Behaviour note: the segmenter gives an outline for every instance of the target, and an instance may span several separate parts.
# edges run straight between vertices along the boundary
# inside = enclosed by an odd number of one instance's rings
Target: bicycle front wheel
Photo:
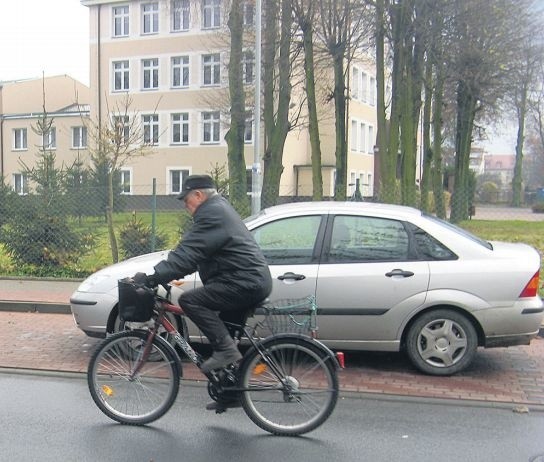
[[[178,359],[175,351],[156,338],[150,346],[149,356],[152,360],[141,363],[148,335],[146,331],[126,331],[112,336],[103,342],[92,356],[88,368],[88,385],[92,398],[101,411],[113,420],[130,425],[143,425],[158,419],[168,411],[176,399],[179,388],[180,374]]]
[[[264,344],[269,359],[277,371],[273,371],[256,350],[252,351],[240,370],[240,384],[243,389],[242,396],[242,405],[246,413],[254,423],[266,431],[279,435],[300,435],[313,430],[325,422],[335,408],[338,396],[338,379],[334,361],[328,353],[316,343],[302,338],[272,338]]]

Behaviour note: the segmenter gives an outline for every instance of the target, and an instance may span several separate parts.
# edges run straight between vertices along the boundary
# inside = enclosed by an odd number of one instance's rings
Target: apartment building
[[[139,118],[144,138],[154,146],[150,155],[132,160],[123,167],[123,177],[129,192],[136,194],[144,193],[154,177],[157,182],[157,194],[175,194],[181,190],[184,178],[189,175],[210,172],[216,165],[227,166],[227,147],[224,137],[228,128],[228,46],[225,42],[227,13],[221,0],[134,0],[130,1],[80,0],[90,10],[90,57],[91,117],[104,121],[117,116],[112,110],[129,95],[128,117]],[[348,122],[350,137],[348,160],[348,194],[353,193],[355,182],[359,180],[364,195],[373,195],[373,153],[376,133],[375,80],[371,66],[359,62],[350,73],[352,83]],[[308,130],[297,127],[289,135],[285,145],[280,192],[282,196],[311,196],[311,154]],[[334,192],[335,164],[334,108],[331,101],[318,108],[323,120],[320,126],[322,153],[324,195],[332,196]],[[253,162],[253,111],[249,108],[245,136],[245,157],[249,179]],[[250,46],[244,54],[244,80],[251,92],[254,79],[254,51]],[[251,28],[254,21],[254,8],[249,2],[244,9],[244,23]]]
[[[58,165],[71,165],[78,155],[83,159],[87,159],[87,123],[89,115],[89,88],[81,83],[66,75],[15,81],[0,82],[0,177],[19,194],[27,194],[30,186],[26,177],[22,163],[31,168],[35,165],[40,148],[44,146],[55,153]],[[50,129],[46,134],[36,133],[37,125],[44,113],[44,104],[47,117],[53,120]]]

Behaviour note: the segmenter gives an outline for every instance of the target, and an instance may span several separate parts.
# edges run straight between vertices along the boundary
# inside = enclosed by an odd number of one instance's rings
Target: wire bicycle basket
[[[317,330],[317,306],[314,295],[298,299],[284,299],[273,301],[263,306],[264,314],[263,326],[269,330],[273,335],[283,333],[296,333],[309,335],[315,338]]]

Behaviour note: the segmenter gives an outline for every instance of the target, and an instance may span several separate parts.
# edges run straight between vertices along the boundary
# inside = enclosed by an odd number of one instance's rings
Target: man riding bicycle
[[[183,293],[179,298],[179,304],[187,315],[207,337],[213,349],[212,356],[203,363],[201,368],[204,373],[221,368],[240,360],[242,356],[219,315],[241,315],[267,297],[272,290],[272,280],[266,260],[259,247],[238,214],[231,206],[226,199],[219,195],[211,177],[207,175],[193,175],[186,178],[178,199],[183,200],[186,208],[193,218],[193,224],[175,249],[169,253],[167,259],[160,262],[154,267],[155,273],[149,276],[138,272],[134,277],[134,281],[152,286],[166,283],[197,271],[204,286]]]

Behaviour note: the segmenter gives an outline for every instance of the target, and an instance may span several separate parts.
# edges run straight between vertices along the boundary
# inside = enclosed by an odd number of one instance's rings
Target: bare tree
[[[151,147],[158,138],[160,133],[153,133],[142,127],[140,114],[132,109],[132,98],[128,95],[117,101],[111,109],[108,105],[108,118],[100,123],[91,121],[86,123],[89,137],[89,153],[92,161],[97,165],[107,166],[107,187],[108,197],[106,209],[106,218],[113,262],[118,262],[119,256],[117,241],[113,224],[114,187],[113,180],[115,172],[133,158],[145,156],[151,154]]]

